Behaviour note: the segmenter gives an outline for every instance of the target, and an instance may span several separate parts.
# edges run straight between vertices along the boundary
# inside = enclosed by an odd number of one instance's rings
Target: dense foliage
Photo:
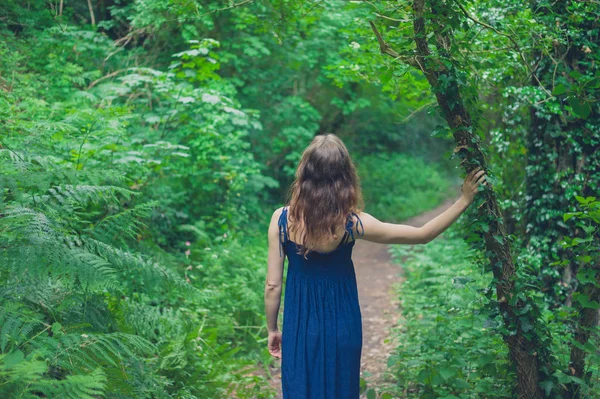
[[[398,381],[395,392],[398,397],[446,398],[512,398],[510,382],[514,377],[507,361],[507,351],[497,331],[501,324],[500,320],[489,318],[484,308],[489,301],[485,294],[491,273],[478,267],[478,253],[467,245],[461,238],[458,229],[451,228],[443,236],[427,245],[423,249],[398,247],[392,249],[393,258],[404,267],[406,280],[397,292],[406,311],[402,313],[406,320],[396,337],[398,344],[397,351],[389,357],[390,369]]]
[[[557,397],[594,397],[598,389],[593,364],[595,353],[590,344],[598,332],[598,291],[590,281],[598,281],[597,262],[592,255],[581,255],[598,246],[597,227],[567,224],[562,214],[578,210],[578,204],[594,203],[598,196],[600,120],[597,101],[599,86],[598,57],[598,6],[588,2],[531,2],[530,8],[523,8],[522,3],[481,1],[468,4],[456,1],[416,0],[400,7],[386,3],[378,5],[378,20],[362,22],[362,37],[376,37],[382,53],[390,57],[379,62],[395,69],[416,71],[426,78],[436,99],[433,109],[446,119],[447,126],[440,129],[442,135],[452,135],[456,143],[455,152],[466,172],[479,165],[500,172],[493,180],[498,189],[485,189],[476,204],[477,212],[465,233],[468,240],[484,256],[480,264],[493,275],[488,293],[490,317],[502,317],[502,326],[496,331],[504,338],[515,373],[515,390],[511,395],[528,398]],[[374,55],[367,52],[356,55],[356,62],[371,65]],[[585,248],[568,245],[572,240],[587,243]],[[586,208],[584,215],[594,214],[593,208]],[[500,200],[496,193],[503,193],[507,198]]]
[[[393,175],[393,169],[417,163],[432,176],[426,204],[407,204],[403,195],[388,198],[387,205],[398,208],[395,219],[412,215],[441,199],[448,184],[436,167],[406,153],[390,155],[388,172],[375,171],[373,158],[361,158],[380,137],[379,150],[414,151],[415,145],[394,131],[406,115],[397,115],[408,104],[397,104],[367,84],[341,88],[324,68],[320,77],[304,64],[313,58],[321,66],[331,61],[323,57],[346,45],[342,36],[331,36],[324,23],[306,25],[312,36],[311,53],[295,52],[299,59],[294,61],[269,32],[252,25],[255,15],[242,7],[228,14],[209,13],[198,21],[183,22],[191,10],[180,4],[155,1],[148,8],[141,2],[93,5],[94,24],[85,5],[7,2],[0,7],[0,117],[4,125],[0,141],[0,326],[0,392],[2,397],[137,398],[184,398],[231,397],[266,397],[272,394],[254,365],[268,365],[262,293],[266,268],[266,216],[280,204],[302,150],[317,132],[332,130],[342,136],[356,155],[367,195],[375,199],[382,181]],[[400,181],[412,196],[423,184],[415,174]],[[297,31],[289,30],[297,46],[308,45]],[[288,74],[279,73],[279,62],[289,63]],[[433,152],[419,154],[433,160],[441,158]],[[381,121],[371,127],[364,115]]]
[[[264,376],[271,360],[266,350],[263,305],[268,215],[283,202],[301,152],[316,133],[335,132],[347,143],[359,169],[368,212],[383,220],[397,221],[433,207],[448,195],[457,173],[451,166],[485,166],[493,184],[481,194],[460,227],[418,252],[410,251],[406,267],[408,282],[401,292],[406,320],[398,350],[389,360],[398,381],[383,397],[470,398],[484,392],[491,397],[598,397],[598,310],[600,306],[599,232],[600,134],[599,10],[595,1],[532,2],[432,0],[367,2],[283,0],[211,1],[207,0],[5,1],[0,4],[0,383],[1,397],[140,398],[272,397]],[[393,249],[399,260],[406,250]]]

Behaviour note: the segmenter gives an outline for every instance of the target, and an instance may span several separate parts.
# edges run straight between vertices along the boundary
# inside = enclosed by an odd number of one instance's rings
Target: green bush
[[[365,211],[379,219],[390,222],[398,222],[434,208],[451,195],[450,190],[452,184],[447,172],[443,171],[439,165],[426,162],[421,158],[405,154],[382,154],[357,157],[355,161],[360,175],[365,204]]]

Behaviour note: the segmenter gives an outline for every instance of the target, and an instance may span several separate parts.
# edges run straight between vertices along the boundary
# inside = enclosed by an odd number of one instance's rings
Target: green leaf
[[[440,138],[447,137],[450,135],[450,130],[448,127],[441,125],[437,125],[434,129],[431,134],[432,137]]]
[[[566,91],[566,87],[563,85],[565,84],[557,84],[552,92],[553,95],[557,96],[565,93]]]
[[[524,332],[527,332],[533,329],[534,327],[534,326],[529,319],[530,318],[525,317],[521,317],[519,318],[521,325],[521,327]]]
[[[475,279],[468,277],[458,276],[452,278],[453,284],[457,287],[463,287],[474,280]]]
[[[575,70],[572,70],[569,74],[573,79],[577,81],[579,79],[583,76],[581,73]]]
[[[576,198],[580,203],[585,205],[590,204],[590,203],[595,201],[596,199],[596,197],[590,196],[586,197],[576,196]]]
[[[546,396],[549,396],[554,384],[552,381],[548,380],[540,383],[540,386],[544,389]]]
[[[568,212],[563,215],[563,221],[565,221],[565,222],[572,218],[581,214],[581,212]]]
[[[577,280],[582,284],[591,284],[598,285],[596,277],[596,271],[592,269],[588,268],[582,268],[578,271],[577,276]]]
[[[453,381],[453,386],[460,389],[470,389],[471,387],[471,386],[468,382],[461,378],[458,378]]]
[[[56,323],[53,323],[51,329],[53,334],[56,335],[62,335],[62,333],[61,329],[62,325],[58,322],[54,322]]]
[[[576,296],[577,302],[579,302],[582,307],[585,308],[596,309],[600,309],[600,304],[599,302],[590,300],[589,296],[584,294],[580,294]]]
[[[440,374],[444,380],[448,380],[456,375],[456,370],[452,368],[440,368],[438,370]]]
[[[588,341],[583,345],[585,351],[589,353],[595,353],[597,350],[598,349],[592,342]]]
[[[367,391],[366,395],[367,399],[376,399],[376,394],[375,390],[371,388],[372,389],[367,390]]]
[[[576,97],[571,97],[568,101],[572,109],[574,115],[582,119],[586,119],[590,115],[591,111],[591,105],[587,102]]]
[[[426,383],[427,381],[430,377],[430,373],[428,369],[422,369],[419,373],[416,380],[422,383]]]

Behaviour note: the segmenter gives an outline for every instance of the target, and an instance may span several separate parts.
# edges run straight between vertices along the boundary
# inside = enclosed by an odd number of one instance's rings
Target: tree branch
[[[420,65],[416,59],[416,55],[412,57],[403,55],[392,49],[390,45],[385,41],[373,22],[369,20],[369,23],[376,37],[379,44],[381,53],[386,54],[392,57],[396,60],[398,60],[411,66],[418,69],[422,69]]]
[[[87,90],[91,89],[93,87],[100,82],[104,80],[115,76],[122,72],[129,70],[127,69],[129,68],[125,68],[110,73],[104,76],[103,76],[96,80],[90,83],[86,89]]]
[[[227,7],[216,9],[206,13],[199,15],[198,18],[214,13],[222,11],[228,10],[242,6],[248,3],[250,3],[254,1],[255,0],[245,0]]]
[[[92,0],[88,0],[87,2],[91,20],[91,25],[95,26],[96,25],[95,16],[93,8],[91,1]]]

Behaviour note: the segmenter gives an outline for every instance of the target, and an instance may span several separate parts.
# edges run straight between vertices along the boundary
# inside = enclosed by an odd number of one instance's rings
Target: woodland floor
[[[402,328],[400,303],[397,293],[404,279],[401,266],[392,262],[388,250],[388,245],[375,243],[359,239],[353,249],[353,260],[356,274],[363,325],[363,346],[361,360],[361,377],[367,381],[367,387],[374,388],[379,392],[388,384],[394,384],[393,376],[386,375],[387,358],[393,351],[396,345],[391,336],[392,329]],[[449,199],[434,209],[404,221],[401,223],[415,226],[421,226],[441,213],[452,205],[456,199]],[[272,378],[271,385],[278,393],[275,399],[282,399],[281,384],[280,363],[278,360],[271,369]]]

